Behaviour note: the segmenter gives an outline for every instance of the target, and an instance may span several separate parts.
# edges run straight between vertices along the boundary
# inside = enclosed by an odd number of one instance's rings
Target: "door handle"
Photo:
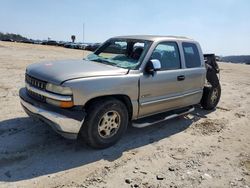
[[[181,81],[185,80],[185,76],[183,75],[179,75],[181,76],[177,76],[177,80],[180,81]]]

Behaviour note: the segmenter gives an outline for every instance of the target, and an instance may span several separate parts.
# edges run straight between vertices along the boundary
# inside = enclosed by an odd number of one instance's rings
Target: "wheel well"
[[[86,110],[90,107],[92,103],[98,101],[103,100],[107,100],[113,98],[117,99],[118,100],[119,100],[125,104],[128,110],[129,117],[130,121],[132,119],[133,109],[131,101],[129,97],[125,95],[109,95],[107,96],[102,96],[91,99],[88,101],[87,102],[84,106]]]

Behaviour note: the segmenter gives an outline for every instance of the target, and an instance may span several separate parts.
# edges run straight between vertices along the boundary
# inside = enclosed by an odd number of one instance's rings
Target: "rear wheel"
[[[116,99],[110,98],[109,100],[105,99],[96,101],[92,103],[87,111],[87,116],[85,120],[80,133],[83,138],[91,147],[98,148],[106,148],[111,146],[115,144],[122,136],[125,132],[127,128],[128,122],[128,112],[125,104],[120,101]]]
[[[214,86],[208,87],[204,87],[203,94],[201,101],[201,105],[204,109],[209,110],[210,110],[214,109],[217,105],[220,99],[221,93],[221,87],[219,83],[215,88]]]

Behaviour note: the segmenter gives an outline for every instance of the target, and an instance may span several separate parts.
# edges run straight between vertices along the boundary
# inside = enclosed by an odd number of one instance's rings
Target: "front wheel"
[[[87,111],[87,116],[82,126],[80,133],[83,138],[91,147],[98,148],[106,148],[111,146],[115,144],[122,136],[125,132],[127,128],[128,122],[128,112],[125,104],[120,101],[116,99],[110,98],[112,99],[106,99],[100,100],[93,102]]]
[[[203,91],[203,95],[201,101],[201,106],[206,110],[213,110],[217,105],[220,99],[221,93],[221,87],[219,83],[215,88],[214,86],[208,87],[204,87]]]

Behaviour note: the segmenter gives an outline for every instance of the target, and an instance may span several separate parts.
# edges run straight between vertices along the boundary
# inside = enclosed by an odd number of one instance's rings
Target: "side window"
[[[181,64],[179,52],[178,48],[177,43],[173,42],[165,42],[158,44],[154,51],[153,52],[150,59],[158,59],[161,63],[161,70],[170,70],[179,69],[181,68]]]
[[[199,67],[201,66],[201,62],[199,53],[198,49],[196,45],[192,43],[188,43],[184,42],[183,44],[182,42],[182,45],[184,53],[185,61],[187,69],[188,68],[192,68]]]

